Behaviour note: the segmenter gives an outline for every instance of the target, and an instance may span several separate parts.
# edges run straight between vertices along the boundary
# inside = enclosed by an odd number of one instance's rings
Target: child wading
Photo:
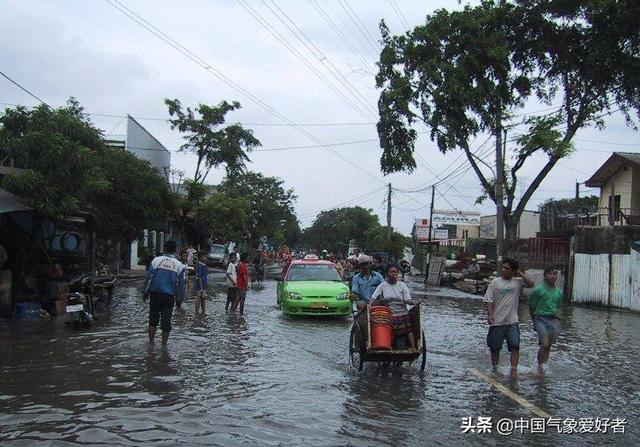
[[[232,307],[232,312],[235,312],[239,304],[240,307],[240,315],[243,315],[245,301],[249,287],[249,273],[248,254],[243,252],[240,256],[240,263],[237,269],[237,297]]]
[[[208,284],[208,271],[206,263],[207,255],[205,252],[200,252],[198,262],[196,268],[196,302],[195,311],[197,315],[199,308],[203,314],[205,314],[205,308],[206,292]]]
[[[233,307],[233,303],[235,302],[237,295],[237,271],[235,261],[236,263],[236,254],[232,252],[229,256],[229,261],[226,272],[227,284],[227,299],[225,307],[225,311],[228,312],[230,307]]]

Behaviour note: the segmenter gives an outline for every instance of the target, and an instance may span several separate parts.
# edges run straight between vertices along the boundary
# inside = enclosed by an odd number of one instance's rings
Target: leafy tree
[[[128,151],[111,149],[104,152],[104,156],[99,157],[98,162],[99,174],[110,187],[98,191],[95,196],[87,198],[93,206],[98,209],[101,215],[103,225],[101,233],[115,239],[132,240],[137,237],[138,232],[153,223],[163,222],[175,209],[175,195],[171,191],[164,177],[160,176],[148,162],[137,157]]]
[[[177,99],[165,99],[165,103],[168,107],[169,113],[173,118],[169,120],[172,128],[184,134],[185,143],[181,146],[180,150],[193,153],[197,156],[196,170],[193,179],[195,183],[204,183],[211,169],[224,165],[228,175],[237,175],[245,170],[245,163],[250,160],[245,151],[249,151],[262,144],[254,136],[252,130],[246,129],[239,123],[221,127],[225,122],[226,114],[241,107],[239,102],[232,102],[222,101],[216,106],[201,104],[195,109],[188,107],[183,111],[181,102]]]
[[[572,151],[572,140],[578,130],[589,126],[604,127],[603,115],[620,109],[631,124],[630,110],[640,110],[639,56],[637,26],[640,16],[637,2],[608,0],[583,2],[577,1],[522,0],[514,3],[486,1],[475,7],[467,6],[460,11],[439,10],[427,17],[426,23],[401,36],[391,36],[383,21],[380,26],[384,43],[376,81],[380,89],[378,134],[383,151],[381,162],[383,172],[412,171],[416,166],[413,155],[417,133],[411,126],[421,119],[431,130],[431,136],[441,151],[462,150],[489,198],[497,204],[495,174],[472,152],[470,141],[483,132],[497,136],[497,147],[504,130],[517,123],[528,129],[515,139],[511,161],[499,167],[505,179],[504,221],[506,230],[506,252],[510,251],[516,238],[518,221],[528,201],[552,168]],[[520,200],[515,200],[519,171],[534,154],[544,155],[546,160]],[[516,113],[533,97],[548,105],[558,100],[561,105],[548,114],[523,118]]]
[[[276,245],[285,244],[294,245],[300,233],[299,223],[294,213],[293,205],[297,198],[292,189],[285,189],[283,180],[273,177],[266,177],[259,173],[247,172],[236,176],[227,176],[219,187],[219,191],[231,201],[240,199],[248,201],[249,207],[246,216],[245,236],[251,248],[256,247],[261,236],[265,236]]]
[[[6,188],[28,200],[33,207],[43,215],[56,219],[68,214],[76,212],[86,205],[86,199],[99,191],[108,189],[108,183],[99,175],[96,162],[105,148],[100,132],[91,123],[76,100],[70,99],[65,107],[53,110],[44,104],[32,109],[21,107],[5,110],[5,114],[0,118],[0,145],[7,159],[11,159],[15,167],[27,169],[25,173],[7,175],[3,183]]]
[[[389,240],[386,226],[381,225],[378,218],[372,210],[359,207],[344,207],[320,212],[312,225],[304,231],[302,239],[304,243],[319,250],[324,249],[337,254],[346,254],[350,240],[355,240],[358,247],[366,252],[371,251],[385,251],[391,253],[394,257],[399,258],[405,246],[410,245],[410,241],[400,233],[394,232]]]
[[[170,121],[172,129],[176,129],[184,135],[185,143],[181,146],[180,151],[193,153],[197,157],[195,173],[192,180],[183,180],[187,195],[180,200],[180,217],[184,228],[190,215],[201,213],[207,191],[204,183],[212,168],[224,166],[228,176],[234,176],[245,172],[246,162],[250,161],[246,152],[261,144],[259,140],[254,137],[252,130],[246,129],[239,123],[224,126],[227,113],[239,109],[241,103],[222,101],[216,106],[201,104],[193,110],[187,106],[185,110],[178,99],[164,99],[171,117]],[[195,232],[196,243],[200,243],[201,228],[197,228]],[[207,218],[196,217],[196,226],[200,227]]]
[[[553,209],[553,214],[558,215],[574,214],[580,212],[584,212],[588,210],[597,211],[599,204],[599,197],[594,195],[590,195],[592,196],[566,199],[549,199],[539,206],[538,208],[540,212],[548,212]]]
[[[248,197],[229,196],[226,192],[217,191],[206,199],[201,209],[201,224],[209,229],[211,235],[214,241],[222,242],[233,241],[242,241],[246,236],[246,230],[250,215],[251,203]]]
[[[377,217],[371,210],[358,207],[345,207],[320,212],[311,226],[305,230],[303,239],[305,243],[319,250],[324,249],[336,253],[347,253],[349,241],[354,239],[359,247],[363,249],[368,239],[380,225]]]
[[[131,153],[107,148],[100,132],[90,121],[77,101],[70,99],[65,107],[54,109],[44,105],[31,109],[20,107],[6,110],[0,121],[0,146],[6,158],[13,160],[14,166],[25,169],[23,173],[6,175],[2,186],[23,197],[43,216],[55,220],[82,210],[92,209],[102,216],[103,226],[99,229],[103,235],[117,239],[133,239],[139,230],[166,217],[173,209],[173,197],[166,183],[147,162],[139,159]]]

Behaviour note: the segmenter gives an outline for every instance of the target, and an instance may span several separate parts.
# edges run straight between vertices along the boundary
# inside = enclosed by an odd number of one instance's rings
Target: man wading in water
[[[175,241],[167,241],[164,246],[166,254],[154,258],[146,275],[143,289],[144,293],[144,299],[150,299],[149,310],[149,321],[148,334],[150,343],[153,345],[157,327],[159,322],[162,330],[162,345],[167,346],[171,325],[171,320],[174,304],[177,299],[180,303],[184,298],[186,291],[184,264],[175,257],[176,246]]]
[[[518,313],[519,300],[524,286],[533,287],[534,283],[531,279],[518,269],[518,262],[510,258],[505,258],[502,263],[501,276],[492,280],[488,287],[483,300],[486,304],[488,321],[490,325],[487,336],[487,344],[491,353],[491,362],[495,373],[498,369],[500,353],[505,339],[510,353],[511,374],[512,378],[516,375],[519,361],[519,353],[520,335]]]
[[[563,299],[563,294],[556,285],[557,277],[558,274],[555,268],[547,267],[544,271],[544,283],[536,287],[530,295],[528,301],[530,313],[539,340],[538,365],[539,374],[544,375],[544,370],[543,366],[547,363],[549,357],[551,346],[555,343],[557,334],[557,319]]]

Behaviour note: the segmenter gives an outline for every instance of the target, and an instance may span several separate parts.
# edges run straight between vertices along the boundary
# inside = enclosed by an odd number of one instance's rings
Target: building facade
[[[538,212],[525,210],[522,214],[518,223],[517,230],[517,239],[524,239],[535,238],[540,230],[540,215]],[[479,237],[486,239],[495,239],[497,236],[497,215],[489,215],[487,216],[482,216],[479,229]]]
[[[125,150],[131,152],[139,158],[148,161],[158,174],[169,182],[170,178],[171,158],[171,152],[148,131],[131,116],[127,114],[126,135],[106,136],[106,142],[109,147],[115,150]],[[157,222],[153,227],[142,231],[137,240],[134,240],[122,254],[122,263],[126,269],[145,269],[145,260],[162,250],[165,240],[174,238],[175,226],[171,221]]]
[[[600,196],[597,222],[598,226],[627,225],[640,225],[640,153],[614,152],[608,160],[585,182],[586,186],[600,188]]]

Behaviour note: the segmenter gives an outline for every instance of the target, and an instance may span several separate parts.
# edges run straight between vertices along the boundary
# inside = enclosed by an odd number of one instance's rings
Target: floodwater
[[[174,316],[174,328],[168,349],[148,344],[146,334],[147,305],[140,300],[139,283],[121,284],[111,306],[93,329],[74,333],[61,319],[48,322],[0,321],[0,444],[5,445],[62,445],[83,444],[106,445],[305,445],[390,445],[394,446],[431,445],[640,445],[640,315],[570,307],[562,324],[546,377],[539,377],[536,371],[536,338],[523,307],[521,366],[518,379],[508,379],[508,356],[504,350],[501,373],[492,376],[485,340],[485,315],[480,301],[426,298],[424,320],[428,342],[427,370],[420,375],[417,364],[388,369],[369,363],[360,374],[349,366],[347,351],[351,320],[307,320],[284,318],[275,304],[275,282],[267,282],[263,290],[248,293],[245,317],[225,316],[222,288],[207,304],[207,315],[196,317],[190,300]],[[625,434],[558,434],[555,428],[543,434],[462,433],[462,417],[529,419],[535,416],[530,408],[518,403],[470,371],[474,367],[545,412],[557,418],[626,418]],[[423,286],[412,284],[417,293]]]

